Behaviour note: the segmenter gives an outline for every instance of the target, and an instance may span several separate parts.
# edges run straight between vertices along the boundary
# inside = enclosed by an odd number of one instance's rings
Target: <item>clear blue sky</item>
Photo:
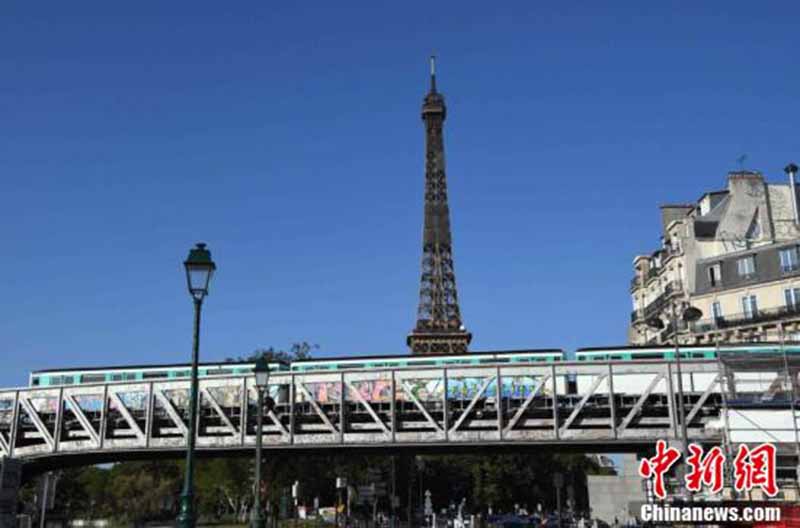
[[[487,2],[194,2],[101,2],[4,2],[0,8],[0,355],[0,387],[25,384],[27,371],[51,367],[183,361],[190,356],[192,315],[181,263],[192,243],[206,240],[220,268],[205,307],[201,355],[205,361],[246,354],[261,346],[285,347],[300,339],[320,344],[320,355],[406,353],[405,336],[414,324],[419,276],[423,178],[423,132],[418,110],[427,84],[427,57],[433,49],[439,56],[439,86],[447,97],[446,145],[458,285],[465,325],[474,333],[473,349],[596,346],[624,343],[631,305],[628,289],[633,255],[654,250],[659,240],[659,203],[693,201],[705,191],[720,188],[739,154],[748,153],[747,166],[782,182],[785,163],[800,159],[798,2],[549,2],[514,2],[500,9]]]

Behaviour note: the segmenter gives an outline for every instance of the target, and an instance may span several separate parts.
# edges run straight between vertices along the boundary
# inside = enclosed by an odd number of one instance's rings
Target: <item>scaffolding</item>
[[[777,449],[777,476],[784,496],[791,489],[795,498],[800,498],[800,435],[798,417],[798,377],[800,373],[800,357],[787,354],[782,332],[780,332],[780,340],[773,352],[756,354],[735,352],[720,352],[717,342],[721,412],[722,446],[729,462],[728,468],[731,473],[728,477],[733,483],[733,460],[739,445],[744,444],[751,446],[767,442],[774,444]],[[767,498],[749,496],[746,498]]]

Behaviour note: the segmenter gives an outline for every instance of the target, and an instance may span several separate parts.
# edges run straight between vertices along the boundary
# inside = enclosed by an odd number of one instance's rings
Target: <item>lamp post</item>
[[[204,243],[198,243],[195,248],[191,249],[184,265],[186,273],[188,289],[194,301],[194,322],[190,396],[189,407],[189,425],[187,433],[187,452],[184,484],[180,500],[180,509],[177,521],[178,526],[182,528],[194,528],[196,521],[194,507],[193,487],[194,465],[194,452],[196,433],[198,386],[199,332],[201,308],[204,297],[208,294],[209,284],[216,267]]]
[[[261,510],[261,502],[260,498],[261,492],[262,440],[263,416],[265,405],[268,413],[274,406],[274,402],[269,395],[265,398],[264,394],[268,387],[270,373],[268,361],[265,356],[261,355],[257,360],[254,367],[255,381],[257,392],[257,414],[255,480],[254,484],[255,492],[253,507],[251,511],[250,522],[251,528],[264,528],[265,524],[265,519]]]
[[[684,404],[683,377],[682,378],[681,358],[678,335],[678,308],[677,303],[673,303],[671,310],[671,322],[673,329],[673,335],[677,374],[678,382],[678,411],[680,423],[681,437],[681,451],[684,458],[687,456],[688,446],[688,434]],[[695,307],[685,304],[682,310],[681,318],[686,324],[699,320],[702,316],[702,311]],[[664,322],[656,316],[647,321],[647,325],[656,330],[660,330],[664,328]],[[683,477],[683,466],[681,466],[680,476]],[[691,492],[688,497],[691,501]]]

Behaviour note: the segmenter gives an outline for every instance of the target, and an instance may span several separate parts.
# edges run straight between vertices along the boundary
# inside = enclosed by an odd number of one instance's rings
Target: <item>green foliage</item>
[[[182,465],[175,462],[155,461],[116,464],[110,471],[109,480],[113,516],[116,520],[137,525],[147,520],[168,518],[174,509],[176,500],[180,493],[182,478]]]
[[[226,359],[227,362],[234,362],[255,361],[261,357],[265,357],[271,362],[282,362],[289,363],[292,361],[312,358],[311,357],[313,351],[319,349],[319,345],[310,343],[303,341],[304,342],[293,343],[290,347],[289,351],[276,349],[273,347],[256,349],[254,352],[247,356],[242,356]]]

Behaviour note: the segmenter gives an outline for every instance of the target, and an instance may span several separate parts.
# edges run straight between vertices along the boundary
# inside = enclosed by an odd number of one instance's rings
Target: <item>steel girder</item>
[[[265,417],[262,433],[265,447],[384,446],[470,444],[593,444],[649,443],[658,438],[677,438],[679,429],[675,366],[669,362],[638,361],[603,363],[561,363],[546,365],[506,365],[358,370],[323,373],[273,373],[269,391],[277,405]],[[188,430],[189,380],[155,380],[43,388],[0,390],[0,455],[23,459],[77,453],[173,450],[185,447]],[[256,393],[252,376],[229,376],[200,379],[199,414],[196,445],[199,450],[243,449],[255,445]],[[690,440],[717,443],[721,438],[718,366],[714,361],[684,361],[685,408]]]

